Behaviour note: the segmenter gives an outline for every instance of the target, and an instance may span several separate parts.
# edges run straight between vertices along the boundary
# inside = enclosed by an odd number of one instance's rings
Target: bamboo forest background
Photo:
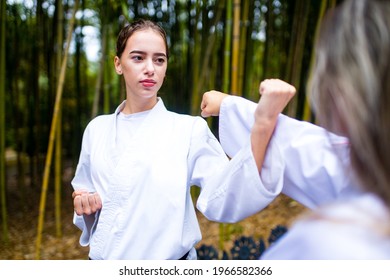
[[[286,110],[286,114],[300,119],[315,121],[307,101],[305,87],[311,62],[313,45],[317,28],[326,10],[335,5],[337,0],[259,0],[255,1],[225,0],[165,0],[161,1],[109,0],[1,0],[0,63],[0,193],[2,241],[7,242],[9,235],[8,206],[12,203],[24,205],[26,189],[40,193],[39,201],[35,202],[37,214],[37,259],[39,255],[41,234],[44,229],[44,217],[48,192],[55,194],[57,234],[61,236],[61,201],[70,198],[63,195],[62,183],[63,165],[69,161],[74,170],[78,159],[83,130],[88,122],[96,115],[112,112],[125,96],[123,82],[115,73],[113,65],[116,36],[123,25],[139,17],[148,18],[161,23],[167,32],[170,50],[170,56],[167,77],[160,94],[168,108],[176,112],[198,115],[202,95],[205,91],[214,89],[241,96],[257,102],[259,98],[258,89],[260,81],[266,78],[281,78],[296,86],[298,93]],[[8,167],[12,164],[17,171],[19,197],[10,196],[7,184]],[[208,121],[217,136],[217,118]],[[27,211],[22,206],[19,211]]]

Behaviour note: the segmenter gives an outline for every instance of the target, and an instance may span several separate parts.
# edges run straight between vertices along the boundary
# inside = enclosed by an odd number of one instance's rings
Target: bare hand
[[[292,99],[296,92],[295,87],[281,80],[277,79],[267,79],[260,83],[259,90],[261,97],[255,112],[255,121],[276,121],[277,117],[283,110],[287,106],[288,102]]]
[[[101,199],[98,193],[97,192],[93,193],[91,193],[85,190],[75,190],[72,195],[74,207],[74,211],[75,211],[77,215],[90,215],[96,212],[102,208],[102,204]]]
[[[283,81],[276,79],[268,79],[261,82],[259,89],[261,96],[254,115],[255,121],[251,131],[251,147],[258,171],[261,172],[268,144],[271,138],[277,122],[278,117],[288,103],[295,94],[296,91],[294,87]]]
[[[205,92],[202,99],[201,106],[201,111],[202,109],[201,115],[202,117],[219,116],[220,108],[222,102],[224,98],[228,96],[229,95],[222,92],[212,90],[211,91]]]

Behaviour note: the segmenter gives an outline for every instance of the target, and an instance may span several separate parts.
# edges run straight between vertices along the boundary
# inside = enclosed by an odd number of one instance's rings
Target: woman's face
[[[164,40],[160,34],[151,29],[144,29],[134,32],[131,37],[127,40],[126,46],[120,58],[116,56],[114,61],[116,72],[124,76],[126,87],[127,99],[138,99],[140,102],[143,99],[151,99],[155,100],[158,91],[161,87],[165,77],[167,66],[166,46]]]

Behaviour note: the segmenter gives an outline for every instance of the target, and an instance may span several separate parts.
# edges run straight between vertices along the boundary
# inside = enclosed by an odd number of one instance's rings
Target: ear
[[[118,75],[122,75],[122,69],[120,59],[118,56],[115,56],[114,60],[114,64],[116,72]]]

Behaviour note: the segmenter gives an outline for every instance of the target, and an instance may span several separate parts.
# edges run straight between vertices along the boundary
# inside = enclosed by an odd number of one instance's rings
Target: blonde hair
[[[308,91],[311,95],[311,99],[320,124],[332,131],[344,134],[350,139],[350,147],[351,165],[363,188],[380,196],[390,208],[390,1],[382,0],[347,0],[338,7],[328,13],[322,25],[316,45],[316,61],[308,85]]]

